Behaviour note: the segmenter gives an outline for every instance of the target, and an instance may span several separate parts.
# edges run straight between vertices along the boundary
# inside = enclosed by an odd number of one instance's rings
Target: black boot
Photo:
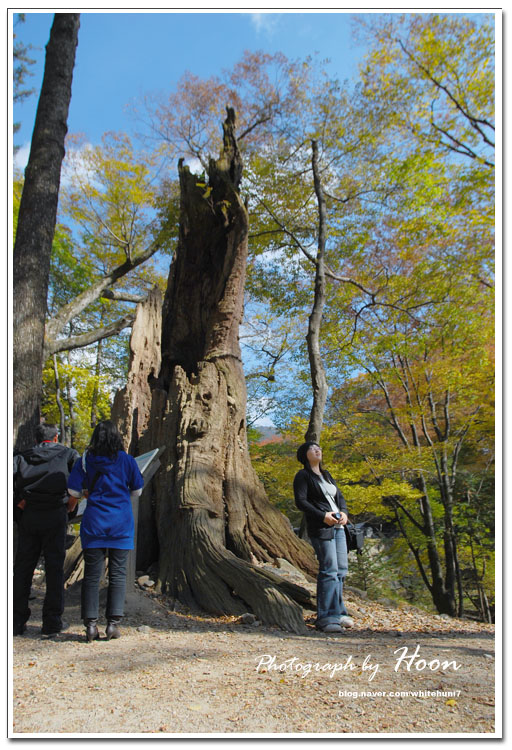
[[[121,632],[119,628],[119,624],[122,618],[120,617],[112,617],[108,619],[106,631],[107,640],[116,639],[121,637]]]
[[[89,618],[83,621],[86,627],[86,641],[91,642],[99,639],[99,633],[97,625],[97,619]]]

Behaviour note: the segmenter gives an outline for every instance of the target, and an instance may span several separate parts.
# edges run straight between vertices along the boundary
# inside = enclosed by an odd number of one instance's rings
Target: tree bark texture
[[[54,19],[46,52],[44,77],[36,117],[20,206],[13,260],[13,318],[14,324],[13,347],[13,420],[15,449],[21,450],[33,444],[35,428],[40,420],[44,337],[51,250],[56,220],[61,167],[65,152],[64,146],[79,25],[80,14],[56,13]]]
[[[155,382],[159,374],[161,362],[162,295],[156,286],[143,302],[138,303],[130,339],[130,359],[127,385],[116,393],[110,418],[116,423],[123,440],[125,450],[133,455],[139,454],[139,440],[148,427],[151,408],[152,391],[151,384]]]
[[[246,436],[246,392],[238,336],[242,315],[247,252],[248,215],[238,190],[243,167],[234,135],[235,115],[230,109],[224,127],[224,147],[218,160],[210,160],[207,185],[180,162],[181,210],[179,243],[170,270],[163,311],[162,364],[158,385],[153,391],[151,425],[142,443],[152,447],[168,446],[161,459],[163,466],[153,480],[156,494],[156,518],[159,541],[159,584],[163,590],[186,604],[219,614],[241,614],[251,609],[261,621],[295,632],[305,632],[301,604],[314,607],[308,592],[257,565],[282,556],[311,575],[316,573],[316,564],[310,547],[295,536],[287,518],[271,505],[251,465]]]
[[[64,582],[68,581],[72,574],[83,559],[83,553],[80,536],[77,536],[73,544],[66,552],[64,564]]]
[[[151,411],[152,397],[151,385],[155,382],[160,370],[161,360],[162,295],[156,286],[144,301],[138,304],[130,341],[130,361],[127,385],[116,393],[110,417],[116,424],[122,437],[125,450],[135,456],[146,452],[157,446],[150,443],[148,435],[144,441],[143,436],[148,430]],[[159,550],[155,514],[155,500],[154,483],[150,482],[139,499],[137,534],[136,569],[145,570],[158,559]]]

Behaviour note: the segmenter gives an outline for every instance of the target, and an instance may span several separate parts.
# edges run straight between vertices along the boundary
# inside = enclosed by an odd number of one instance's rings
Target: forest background
[[[134,307],[157,284],[163,291],[177,235],[177,159],[183,156],[200,179],[209,157],[218,153],[226,104],[235,106],[245,167],[242,188],[250,209],[250,255],[241,341],[248,392],[248,419],[253,463],[272,502],[299,526],[290,486],[297,466],[294,454],[307,429],[315,375],[305,340],[321,274],[324,282],[319,330],[319,363],[328,389],[320,425],[326,464],[340,482],[353,516],[387,532],[386,539],[367,544],[365,558],[354,569],[353,582],[367,589],[432,607],[431,575],[436,564],[455,571],[458,609],[492,620],[494,599],[494,76],[494,14],[246,14],[110,14],[83,13],[81,21],[49,292],[43,415],[61,426],[62,440],[82,451],[97,420],[108,417],[114,392],[125,384]],[[30,136],[51,14],[27,14],[14,18],[15,97],[14,225],[21,192],[26,144]],[[237,49],[219,39],[243,39],[229,25],[243,23],[260,30],[260,36]],[[102,61],[110,38],[122,39],[123,52]],[[114,285],[102,282],[126,262],[131,267]],[[155,88],[157,73],[168,69],[171,58],[176,72]],[[229,60],[211,54],[212,31],[216,34],[215,50],[229,50]],[[106,82],[96,71],[108,69],[114,56],[117,66]],[[138,42],[143,36],[159,54],[153,57]],[[121,102],[122,80],[130,82],[130,95]],[[262,428],[271,426],[271,440],[262,440]],[[156,43],[157,28],[167,42]]]

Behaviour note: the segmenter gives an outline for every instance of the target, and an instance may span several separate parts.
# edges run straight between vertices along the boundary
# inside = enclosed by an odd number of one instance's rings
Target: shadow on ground
[[[494,635],[492,631],[465,629],[461,620],[454,621],[453,629],[431,632],[425,629],[425,621],[418,622],[418,629],[409,626],[404,629],[357,627],[346,629],[340,634],[327,634],[316,631],[314,627],[314,614],[305,609],[305,619],[308,632],[303,635],[289,633],[270,626],[241,624],[239,618],[226,616],[216,617],[188,611],[184,606],[175,611],[165,597],[152,595],[137,588],[132,592],[127,592],[123,631],[128,629],[147,634],[156,631],[164,632],[229,633],[264,635],[278,639],[296,640],[311,639],[331,645],[333,639],[344,640],[353,646],[359,644],[367,645],[396,642],[396,648],[412,640],[431,641],[436,644],[436,649],[450,651],[454,650],[474,656],[482,655],[482,650],[464,643],[478,638],[484,646],[487,653],[494,654]],[[81,580],[66,589],[64,620],[69,623],[69,628],[58,636],[58,641],[84,642],[83,626],[80,615]],[[33,589],[34,598],[31,602],[32,615],[23,638],[41,639],[40,624],[41,609],[44,596],[44,585],[35,585]],[[100,612],[104,614],[106,599],[106,586],[100,589]],[[105,618],[100,614],[100,639],[105,640],[104,632]],[[450,641],[442,645],[441,640]]]

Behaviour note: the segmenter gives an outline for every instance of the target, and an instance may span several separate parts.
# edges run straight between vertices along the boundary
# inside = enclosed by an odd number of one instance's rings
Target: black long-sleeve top
[[[305,513],[308,535],[326,539],[333,539],[334,527],[324,523],[325,513],[331,511],[332,509],[320,485],[318,477],[312,470],[305,468],[296,473],[293,484],[295,501],[297,508]],[[324,477],[336,487],[337,491],[335,501],[340,510],[348,514],[346,502],[330,473],[324,469]]]

